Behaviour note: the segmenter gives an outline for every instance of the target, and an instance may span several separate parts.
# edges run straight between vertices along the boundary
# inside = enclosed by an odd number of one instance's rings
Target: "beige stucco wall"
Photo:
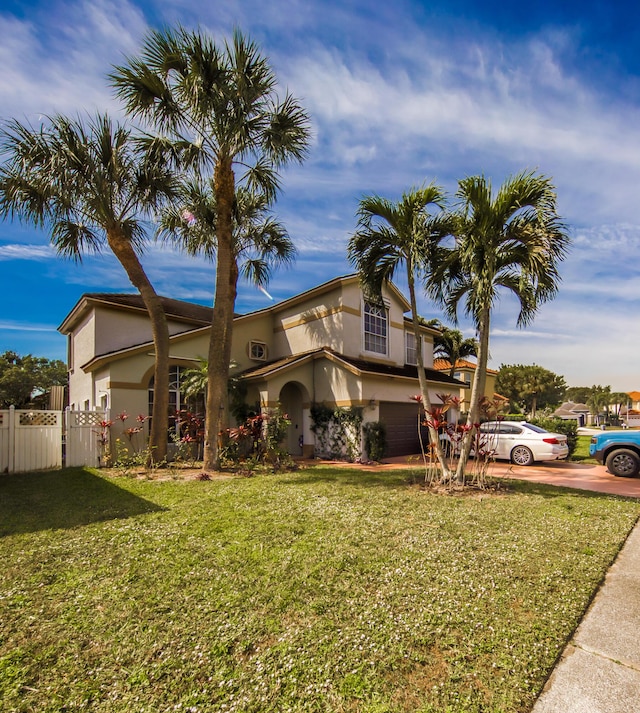
[[[150,322],[146,312],[109,308],[98,305],[95,309],[95,354],[100,355],[139,344],[147,341],[151,342],[153,338]],[[183,322],[173,320],[169,317],[167,321],[169,334],[173,335],[188,331],[193,328]]]
[[[266,311],[253,315],[239,318],[234,321],[232,340],[231,359],[237,364],[236,371],[242,371],[251,367],[258,366],[261,362],[250,359],[249,346],[251,341],[261,342],[267,345],[267,362],[281,356],[274,347],[273,318],[271,313]]]
[[[93,380],[91,375],[84,372],[80,367],[90,360],[95,353],[95,317],[93,313],[89,313],[80,323],[72,336],[70,345],[69,382],[69,392],[72,400],[71,405],[72,409],[84,409],[86,400],[90,400],[90,408],[94,408],[93,399]]]
[[[318,296],[311,295],[308,299],[275,311],[273,327],[274,357],[282,357],[326,346],[339,351],[343,351],[343,307],[342,290],[339,284],[335,289]]]

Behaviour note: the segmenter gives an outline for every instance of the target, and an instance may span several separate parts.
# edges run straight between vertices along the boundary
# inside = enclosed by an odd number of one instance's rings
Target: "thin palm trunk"
[[[149,442],[149,464],[165,461],[167,454],[168,404],[169,400],[169,332],[165,313],[160,299],[150,282],[130,242],[115,230],[107,231],[107,241],[112,251],[125,270],[131,283],[139,292],[148,312],[151,324],[155,353],[154,380],[154,397]]]
[[[226,406],[227,383],[231,356],[231,341],[233,325],[233,313],[237,289],[238,269],[233,247],[233,204],[235,193],[235,183],[231,160],[222,160],[217,162],[214,174],[214,187],[217,209],[217,243],[216,282],[213,313],[210,335],[208,362],[208,391],[207,395],[204,455],[204,470],[219,470],[220,464],[218,436],[223,429],[228,416]]]
[[[422,349],[422,340],[418,318],[417,305],[414,280],[413,267],[410,260],[407,260],[407,271],[412,317],[413,330],[416,342],[416,352],[418,377],[424,410],[427,416],[427,423],[429,432],[430,440],[435,450],[442,472],[441,477],[443,481],[450,480],[450,474],[439,439],[438,431],[433,427],[431,419],[432,406],[428,390],[428,386],[425,373]]]
[[[480,404],[485,388],[488,357],[490,322],[490,307],[486,306],[482,310],[478,324],[479,330],[478,360],[472,384],[470,409],[467,418],[467,424],[468,430],[463,440],[461,452],[456,472],[456,479],[459,483],[464,481],[464,476],[473,440],[473,429],[475,424],[479,423],[480,413]]]

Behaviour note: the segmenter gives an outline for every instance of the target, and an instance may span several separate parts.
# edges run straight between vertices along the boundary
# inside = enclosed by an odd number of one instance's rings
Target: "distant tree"
[[[617,420],[620,416],[621,409],[625,408],[629,405],[630,399],[629,395],[625,392],[611,392],[610,397],[610,406],[613,407],[613,412]]]
[[[17,408],[26,408],[33,404],[34,398],[48,393],[54,385],[63,386],[67,384],[67,369],[65,363],[59,360],[51,360],[41,357],[35,357],[30,354],[21,356],[12,351],[5,351],[0,357],[0,408],[7,408],[13,405]]]
[[[591,394],[591,387],[568,387],[565,393],[565,399],[574,403],[578,404],[586,404]]]
[[[464,338],[463,333],[459,330],[441,326],[442,332],[434,337],[434,357],[445,359],[451,364],[449,375],[453,378],[456,368],[457,362],[470,356],[476,357],[478,344],[474,338]]]
[[[608,411],[611,400],[611,390],[610,386],[593,385],[591,388],[591,392],[586,403],[589,407],[591,412],[596,418],[596,423],[600,425],[600,415],[604,413],[605,415],[605,421],[608,417]]]
[[[513,405],[531,414],[531,418],[535,418],[537,409],[559,405],[563,398],[566,390],[565,378],[537,365],[518,365],[501,365],[496,378],[495,387],[497,392],[510,399]]]

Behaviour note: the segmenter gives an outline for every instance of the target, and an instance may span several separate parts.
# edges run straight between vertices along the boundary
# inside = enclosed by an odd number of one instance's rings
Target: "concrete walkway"
[[[564,652],[531,713],[638,713],[640,709],[640,525],[636,525],[606,577],[605,581]]]

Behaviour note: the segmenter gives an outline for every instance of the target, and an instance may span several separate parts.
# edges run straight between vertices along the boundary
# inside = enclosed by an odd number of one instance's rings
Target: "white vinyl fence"
[[[99,466],[101,422],[107,418],[104,411],[57,411],[19,410],[11,407],[6,410],[0,410],[0,473],[20,472],[60,468],[63,464],[63,424],[65,439],[65,466]]]
[[[19,472],[62,467],[62,411],[17,410],[12,406],[10,409],[0,411],[0,467],[2,472]]]
[[[65,467],[87,466],[96,467],[100,466],[100,458],[102,451],[102,445],[101,434],[103,430],[101,424],[109,419],[105,411],[71,411],[68,407],[65,412],[65,433],[66,437],[65,452]]]

